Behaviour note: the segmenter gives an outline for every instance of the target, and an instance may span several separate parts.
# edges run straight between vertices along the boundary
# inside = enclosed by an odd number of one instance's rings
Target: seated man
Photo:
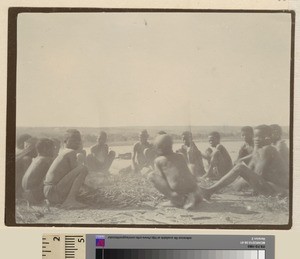
[[[16,198],[21,198],[23,193],[22,184],[22,180],[25,173],[31,163],[33,158],[37,156],[36,146],[37,138],[31,138],[27,139],[24,143],[24,145],[23,150],[16,154],[15,161],[15,177],[16,175],[15,182],[16,180],[15,190]]]
[[[271,125],[270,126],[272,130],[272,134],[271,139],[272,145],[276,148],[284,162],[287,168],[289,169],[289,149],[287,146],[287,145],[284,140],[281,139],[282,133],[282,129],[279,125],[275,124]]]
[[[109,148],[107,144],[106,145],[107,140],[107,136],[106,132],[102,131],[101,132],[98,138],[98,144],[95,145],[91,147],[91,154],[88,155],[86,159],[86,164],[90,171],[101,172],[103,172],[108,173],[111,165],[116,155],[114,151],[109,151]]]
[[[232,161],[230,156],[228,152],[225,147],[221,144],[220,143],[220,134],[217,132],[211,132],[208,138],[211,148],[212,153],[208,152],[205,153],[210,154],[208,157],[204,156],[209,162],[209,166],[207,171],[203,176],[203,178],[219,179],[228,173],[232,167]]]
[[[180,154],[174,153],[172,149],[172,139],[169,135],[165,134],[163,135],[158,135],[155,140],[155,146],[158,156],[155,160],[155,171],[149,174],[149,180],[153,183],[155,188],[169,199],[172,205],[178,207],[182,207],[186,209],[190,209],[195,207],[199,203],[203,200],[199,192],[199,189],[197,185],[195,176],[192,175],[183,156]]]
[[[186,131],[182,133],[182,138],[184,143],[179,150],[176,151],[177,153],[181,153],[184,157],[190,169],[192,174],[197,177],[202,177],[205,173],[202,157],[201,153],[194,142],[192,138],[192,133],[188,131]]]
[[[249,126],[244,126],[246,127],[242,127],[241,132],[241,136],[244,141],[244,143],[241,147],[239,151],[238,156],[236,163],[243,161],[247,164],[250,162],[252,153],[253,153],[254,147],[253,134],[254,136],[253,128]]]
[[[258,193],[267,196],[281,194],[287,194],[289,186],[289,175],[277,150],[270,144],[271,128],[266,125],[261,125],[254,128],[254,142],[255,148],[250,162],[248,166],[243,162],[238,164],[217,182],[208,188],[201,188],[203,196],[208,199],[209,199],[212,194],[230,184],[240,176]]]
[[[254,148],[253,134],[254,136],[253,128],[249,126],[246,126],[241,128],[241,136],[244,141],[244,143],[239,150],[237,159],[234,164],[236,165],[237,164],[241,162],[243,162],[248,165],[251,159]],[[248,183],[242,178],[240,176],[233,184],[233,189],[240,191],[244,189],[249,187]]]
[[[39,140],[36,145],[36,148],[38,155],[36,158],[34,158],[31,164],[27,170],[22,180],[22,185],[24,192],[25,190],[24,196],[29,202],[33,204],[37,204],[43,201],[44,199],[43,189],[44,181],[45,176],[50,166],[53,161],[53,157],[55,152],[55,148],[54,143],[51,139],[44,138]]]
[[[148,142],[149,135],[147,131],[148,130],[142,130],[139,135],[139,142],[135,143],[133,149],[132,164],[132,168],[135,172],[139,172],[145,167],[153,166],[153,162],[156,156],[155,151],[153,147],[153,145]]]
[[[66,208],[75,209],[84,207],[84,205],[78,202],[76,198],[82,185],[83,185],[88,172],[87,167],[83,163],[85,158],[82,152],[82,146],[81,135],[79,131],[75,129],[68,129],[67,132],[65,142],[65,149],[60,152],[53,162],[48,171],[45,178],[44,187],[44,194],[46,198],[52,204],[62,204],[62,207]]]

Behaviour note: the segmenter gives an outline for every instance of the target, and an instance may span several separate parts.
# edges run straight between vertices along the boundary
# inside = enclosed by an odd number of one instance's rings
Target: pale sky
[[[17,126],[77,126],[108,127],[115,126],[236,125],[252,125],[277,123],[281,125],[289,125],[291,14],[269,13],[119,13],[25,13],[18,16],[17,44]]]

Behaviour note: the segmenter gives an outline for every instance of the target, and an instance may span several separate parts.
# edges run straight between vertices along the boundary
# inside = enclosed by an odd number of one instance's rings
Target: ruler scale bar
[[[170,239],[167,235],[141,235],[89,235],[71,235],[58,234],[54,235],[49,235],[43,238],[42,247],[42,259],[103,259],[107,258],[120,259],[148,259],[152,258],[159,259],[245,259],[274,259],[273,253],[267,253],[266,248],[266,244],[270,242],[270,247],[274,250],[274,240],[269,235],[267,240],[264,236],[259,237],[245,236],[235,236],[234,242],[229,238],[226,242],[226,237],[220,235],[216,235],[213,240],[211,236],[205,236],[204,242],[200,241],[203,237],[195,235],[193,238],[197,241],[193,243],[186,248],[184,246],[192,238],[184,236],[180,239],[180,235]]]

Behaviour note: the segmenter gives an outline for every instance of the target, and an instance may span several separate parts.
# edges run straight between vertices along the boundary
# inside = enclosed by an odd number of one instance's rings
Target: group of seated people
[[[179,150],[173,151],[173,141],[171,136],[163,131],[159,131],[152,144],[148,141],[149,137],[147,130],[140,131],[139,140],[134,146],[131,166],[119,172],[145,173],[147,178],[159,192],[169,199],[169,205],[189,209],[195,208],[204,199],[209,199],[212,194],[233,183],[239,186],[247,186],[257,193],[267,196],[282,194],[287,195],[289,187],[289,150],[285,142],[281,139],[282,129],[278,124],[273,125],[260,125],[254,128],[248,126],[241,128],[241,135],[244,142],[238,153],[237,160],[233,162],[227,150],[220,142],[221,138],[219,133],[215,131],[209,134],[208,139],[210,146],[203,154],[194,143],[192,133],[188,131],[183,132],[182,137],[183,143]],[[27,134],[22,135],[17,139],[16,162],[16,198],[25,198],[31,203],[40,203],[45,200],[51,204],[60,204],[65,208],[81,208],[85,206],[76,200],[80,189],[83,185],[88,172],[92,171],[108,173],[116,155],[115,151],[110,151],[107,143],[107,136],[106,132],[101,132],[96,145],[92,146],[87,156],[83,146],[80,131],[70,128],[66,133],[64,144],[64,148],[60,150],[60,140],[44,138],[38,139],[34,138]],[[207,179],[214,180],[211,186],[204,188],[200,183]],[[203,160],[208,164],[205,168]]]

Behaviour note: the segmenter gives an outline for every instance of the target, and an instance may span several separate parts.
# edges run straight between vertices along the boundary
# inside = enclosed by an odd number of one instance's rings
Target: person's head
[[[31,135],[27,134],[22,134],[20,135],[19,135],[16,141],[16,145],[18,149],[24,149],[24,144],[27,140],[31,138]]]
[[[34,137],[32,137],[28,139],[24,142],[24,150],[27,155],[28,156],[32,157],[32,158],[37,156],[36,144],[38,141],[38,139]]]
[[[162,130],[158,132],[157,135],[161,135],[168,134],[164,131]]]
[[[157,135],[154,141],[154,146],[158,155],[166,155],[172,153],[173,151],[172,149],[173,141],[170,135],[167,134]]]
[[[182,133],[182,139],[184,143],[184,145],[189,146],[191,145],[192,139],[192,133],[190,131],[186,131]]]
[[[220,136],[219,132],[214,131],[210,133],[209,132],[208,140],[209,144],[213,147],[216,147],[220,142]]]
[[[271,125],[270,126],[272,131],[271,140],[274,145],[279,139],[280,141],[282,134],[282,128],[277,124],[273,124]]]
[[[65,142],[65,147],[71,149],[76,150],[81,148],[82,146],[82,144],[81,135],[79,131],[75,129],[68,129],[66,132],[65,139],[64,144]]]
[[[97,140],[99,144],[105,144],[107,140],[107,133],[103,131],[101,131],[99,136]]]
[[[47,138],[42,138],[38,140],[36,144],[36,148],[38,155],[42,156],[53,157],[55,153],[55,143],[51,140]]]
[[[241,136],[244,141],[249,144],[253,143],[253,139],[254,133],[253,128],[249,126],[246,126],[241,128]]]
[[[259,125],[254,128],[254,145],[259,148],[270,144],[271,143],[271,139],[272,131],[270,126],[264,125]]]
[[[139,134],[139,139],[141,143],[146,143],[149,137],[149,135],[147,131],[148,130],[142,130]]]

